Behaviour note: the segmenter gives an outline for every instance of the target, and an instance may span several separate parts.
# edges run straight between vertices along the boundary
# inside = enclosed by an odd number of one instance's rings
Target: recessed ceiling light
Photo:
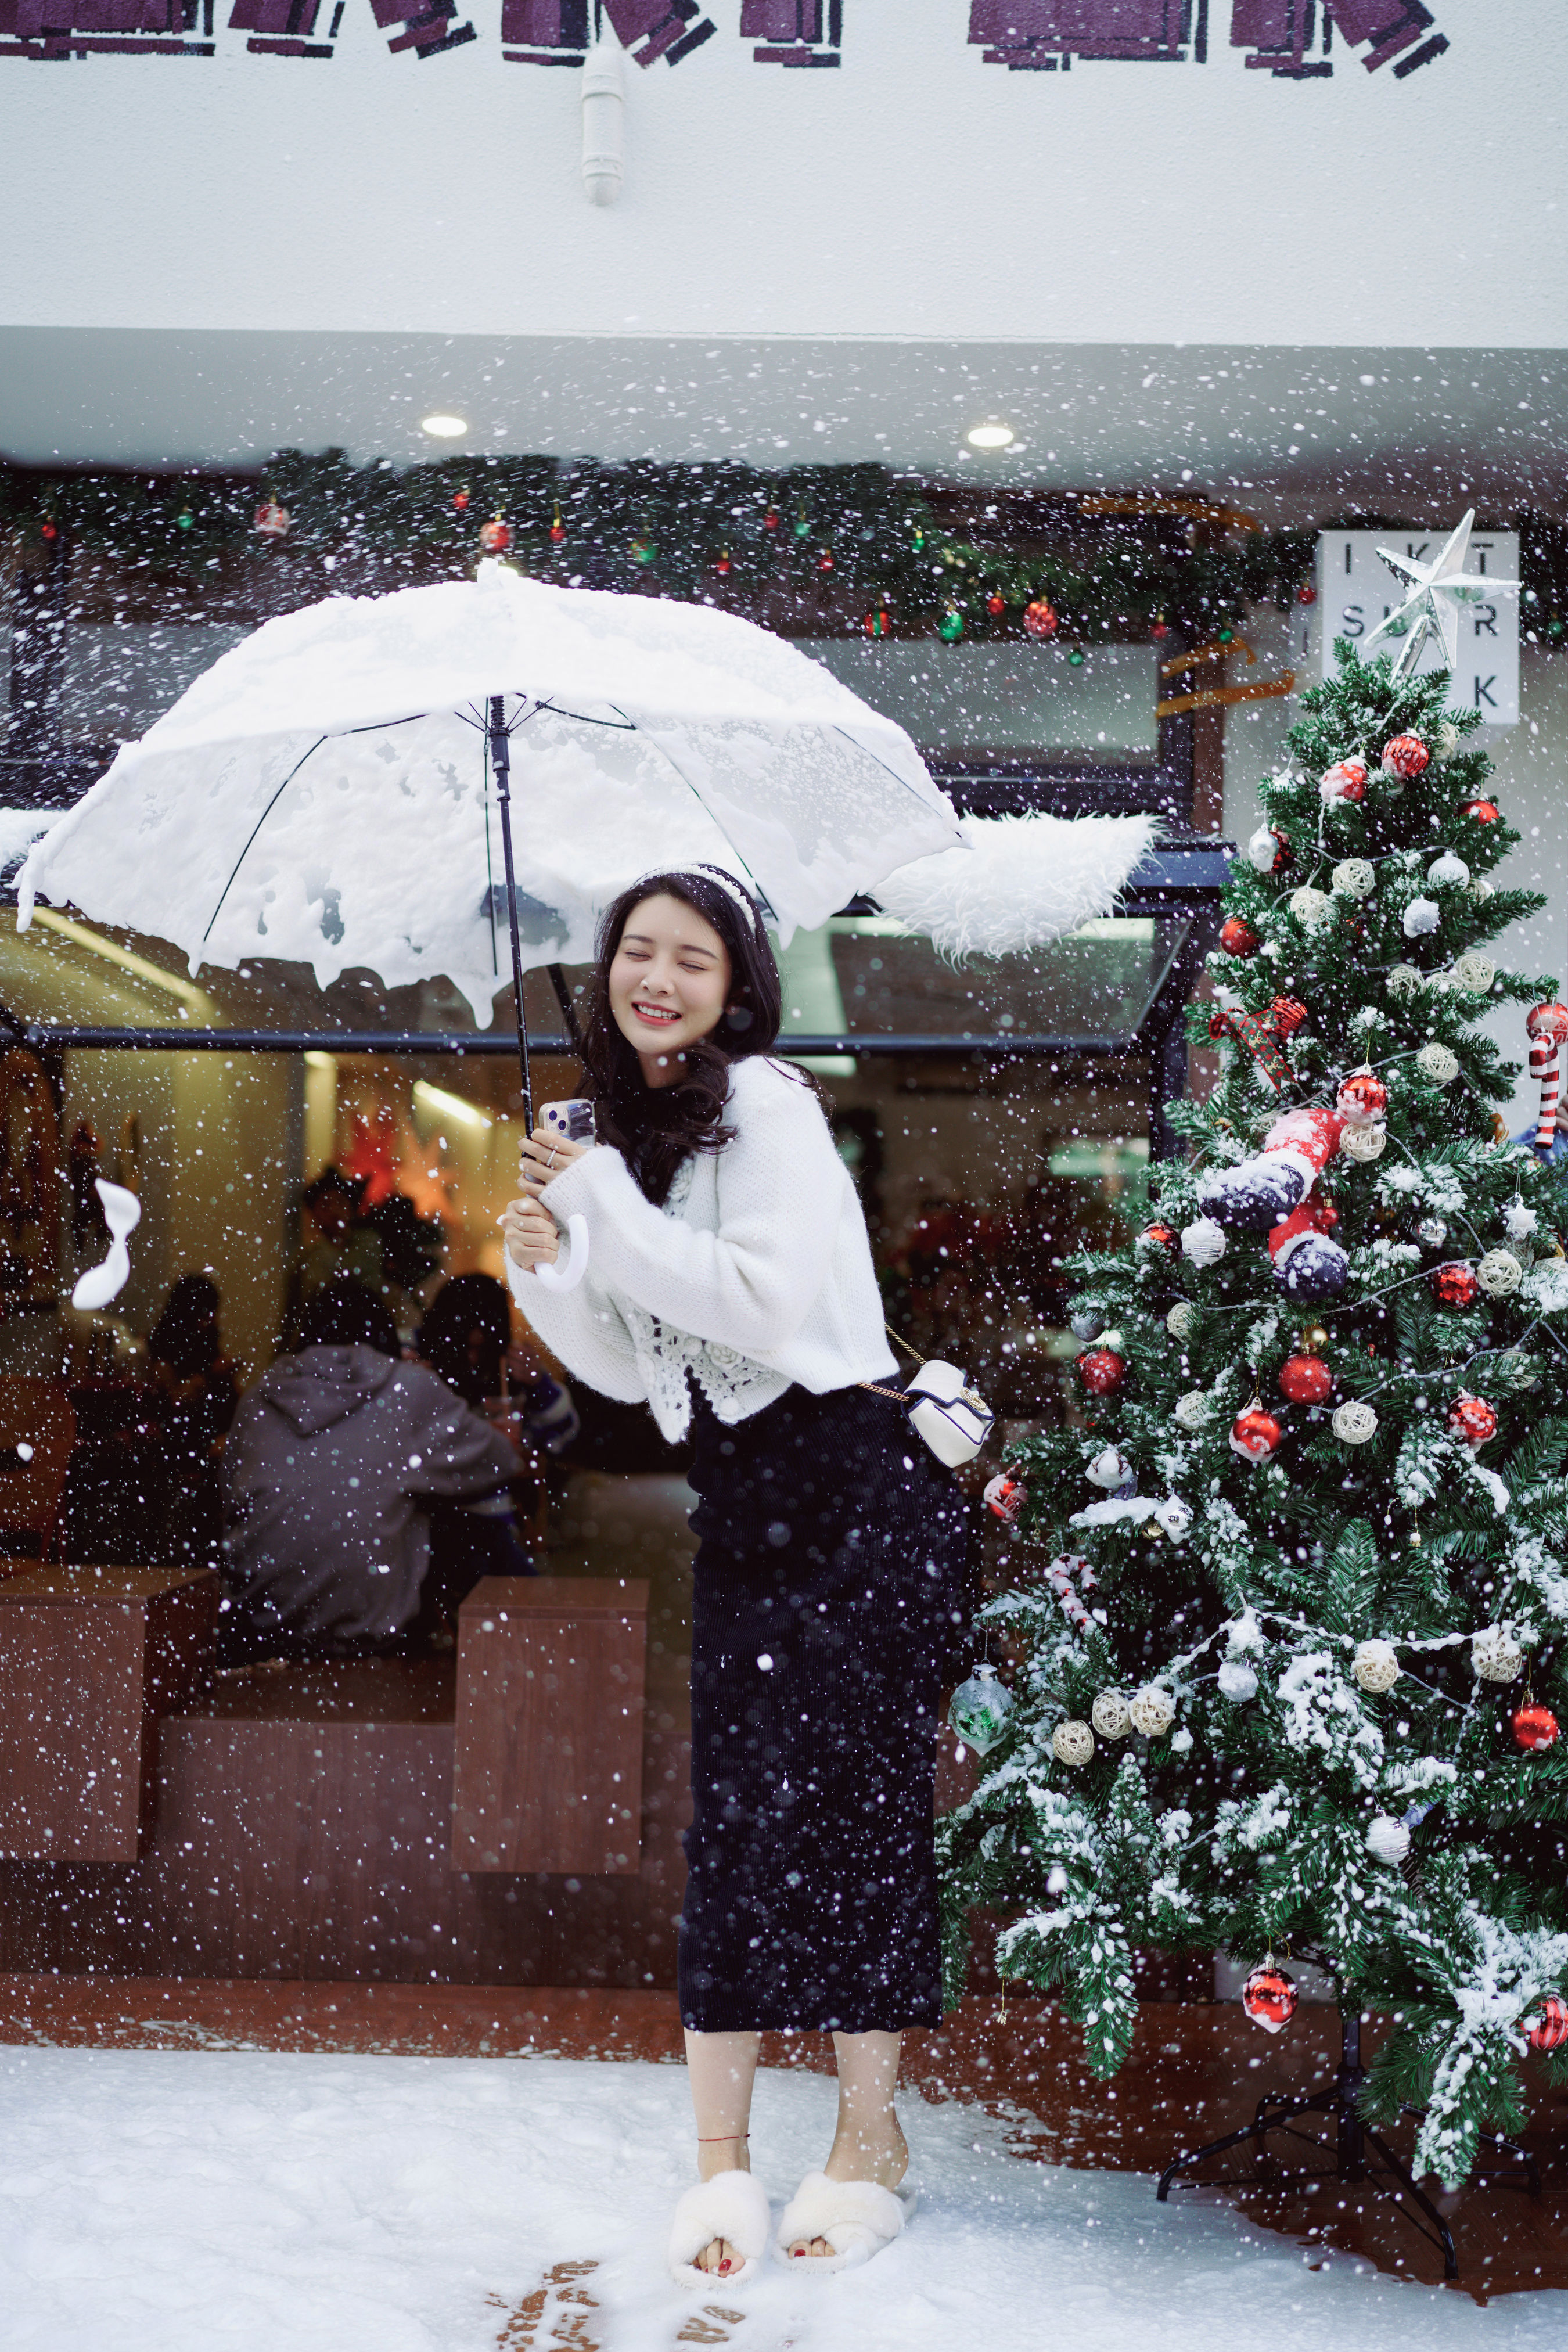
[[[985,450],[999,450],[1010,446],[1017,437],[1014,428],[1004,422],[993,421],[977,425],[969,430],[966,438],[971,446]]]
[[[468,430],[467,420],[450,414],[432,414],[421,419],[421,429],[426,434],[435,437],[450,438],[463,436]]]

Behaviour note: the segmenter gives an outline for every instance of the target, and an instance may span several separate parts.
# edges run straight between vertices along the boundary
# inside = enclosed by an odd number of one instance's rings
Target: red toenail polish
[[[718,2267],[721,2275],[728,2274],[733,2265],[729,2258],[722,2259]]]

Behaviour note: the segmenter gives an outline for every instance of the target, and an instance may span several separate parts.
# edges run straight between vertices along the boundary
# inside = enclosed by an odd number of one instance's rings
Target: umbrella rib
[[[310,757],[328,738],[324,732],[306,751],[280,784],[258,820],[237,860],[203,935],[203,945],[206,942],[244,860],[266,820],[283,793]]]
[[[740,847],[692,781],[680,767],[673,755],[656,735],[640,726],[616,706],[610,704],[610,709],[618,710],[627,731],[637,732],[658,751],[714,824],[741,865],[765,914],[776,919],[776,912]]]
[[[923,801],[915,787],[871,749],[837,722],[828,722],[835,732],[879,766],[897,783],[931,814],[929,804]],[[959,840],[963,840],[962,830],[955,827],[959,834]]]

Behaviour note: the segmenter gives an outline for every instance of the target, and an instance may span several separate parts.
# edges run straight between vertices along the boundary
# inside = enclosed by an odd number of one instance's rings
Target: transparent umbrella
[[[526,969],[588,958],[597,913],[626,884],[655,866],[719,862],[748,881],[785,943],[901,866],[962,844],[957,819],[907,737],[810,659],[745,619],[667,600],[552,588],[490,562],[478,578],[363,599],[336,597],[268,622],[205,672],[34,849],[17,878],[22,928],[37,897],[168,940],[187,952],[192,971],[270,956],[309,962],[324,987],[351,967],[371,970],[389,987],[444,974],[465,993],[481,1027],[509,979],[515,988],[524,1122],[533,1114],[521,982]]]

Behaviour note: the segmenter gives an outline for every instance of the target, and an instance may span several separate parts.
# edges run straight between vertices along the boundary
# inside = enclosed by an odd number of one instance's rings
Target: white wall
[[[30,324],[592,335],[927,336],[1016,341],[1519,346],[1562,341],[1564,279],[1551,209],[1562,192],[1561,91],[1568,58],[1568,15],[1555,0],[1431,0],[1448,53],[1399,79],[1337,43],[1331,79],[1277,79],[1229,47],[1229,0],[1211,0],[1208,62],[1073,62],[1070,72],[1007,72],[968,42],[966,0],[847,0],[841,68],[804,73],[755,64],[739,32],[740,0],[707,0],[718,35],[675,68],[627,68],[626,193],[611,208],[591,208],[580,183],[579,75],[502,62],[499,0],[475,0],[475,41],[430,59],[391,55],[364,0],[349,0],[334,56],[324,61],[251,56],[219,0],[214,58],[90,56],[61,69],[0,55],[0,183],[12,231],[0,252],[0,320]]]

